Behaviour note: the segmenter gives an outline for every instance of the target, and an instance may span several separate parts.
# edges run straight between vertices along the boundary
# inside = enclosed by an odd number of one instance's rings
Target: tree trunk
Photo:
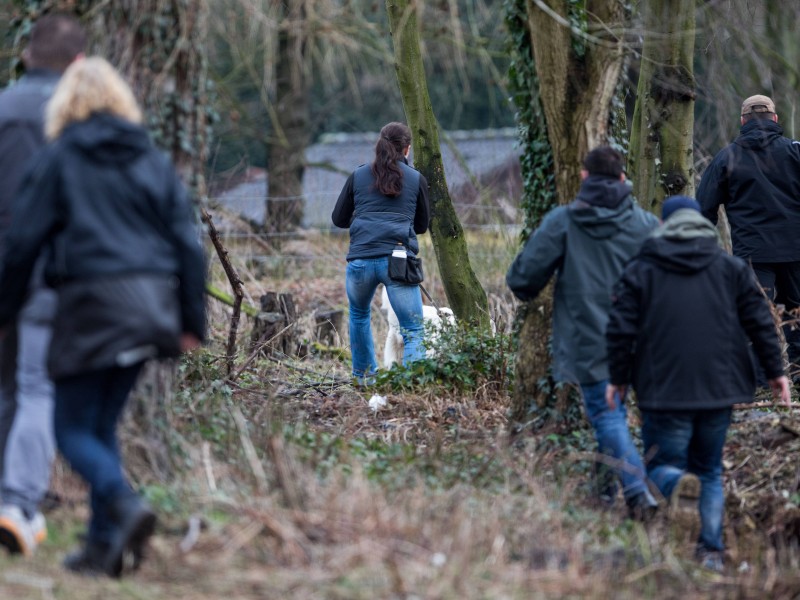
[[[445,179],[438,134],[438,126],[430,101],[420,46],[416,4],[414,0],[385,0],[393,39],[396,71],[404,108],[412,133],[412,143],[416,166],[429,182],[432,218],[431,236],[448,303],[460,321],[489,328],[488,302],[486,295],[471,266],[463,230],[453,207]]]
[[[568,26],[571,2],[563,0],[528,0],[528,12],[535,63],[540,84],[539,92],[547,124],[548,134],[554,158],[557,193],[561,204],[571,202],[580,187],[580,172],[582,160],[589,150],[607,141],[610,108],[622,65],[622,40],[613,33],[622,29],[623,5],[616,0],[596,0],[587,2],[585,12],[579,17],[586,20],[586,34],[576,36]]]
[[[193,0],[178,3],[170,0],[118,0],[110,7],[97,11],[94,19],[87,22],[94,45],[93,50],[106,58],[119,69],[131,85],[146,114],[146,124],[152,133],[157,144],[169,152],[184,181],[201,197],[205,192],[204,172],[207,160],[209,125],[208,120],[207,63],[204,45],[207,29],[208,8],[205,0]]]
[[[268,143],[268,170],[269,174],[265,229],[272,233],[283,233],[296,230],[302,223],[304,212],[302,181],[305,160],[304,153],[310,142],[309,82],[307,53],[308,43],[304,25],[306,21],[305,0],[290,0],[286,2],[278,2],[281,24],[278,35],[275,71],[275,95],[273,123],[273,131]]]
[[[83,19],[90,41],[89,53],[103,56],[119,70],[131,86],[146,115],[145,123],[158,145],[168,151],[185,182],[199,195],[205,194],[204,172],[207,160],[209,125],[208,119],[207,64],[205,48],[208,8],[206,0],[117,0],[112,3],[95,0],[29,0],[19,3],[21,12],[18,28],[24,29],[45,12],[67,12]]]
[[[95,42],[94,51],[105,57],[120,70],[130,84],[146,115],[145,123],[157,144],[169,153],[184,182],[200,197],[206,194],[205,171],[209,135],[207,86],[208,80],[205,47],[208,12],[206,0],[191,0],[181,3],[168,0],[118,0],[110,7],[97,11],[97,16],[86,23]],[[125,427],[136,430],[151,451],[149,463],[159,462],[161,474],[167,473],[172,463],[169,420],[176,382],[173,363],[151,362],[146,366],[136,392],[131,398],[132,422]],[[162,383],[155,387],[149,384],[154,381]]]
[[[556,193],[560,204],[568,203],[575,197],[580,185],[580,171],[583,158],[589,150],[607,141],[610,110],[622,63],[622,41],[610,33],[620,29],[623,16],[622,5],[615,0],[589,1],[584,12],[574,16],[586,22],[588,34],[577,36],[565,24],[570,22],[569,10],[571,3],[566,0],[527,0],[527,12],[540,98],[546,122],[548,139],[553,153]],[[512,402],[512,418],[518,422],[524,421],[532,402],[541,407],[555,400],[550,373],[551,358],[549,351],[552,311],[552,286],[548,286],[527,308],[521,330],[516,366],[515,390]]]
[[[628,168],[634,183],[634,193],[642,206],[658,214],[665,198],[671,195],[694,195],[693,139],[695,84],[693,71],[695,15],[695,0],[655,0],[643,4],[645,37],[643,49],[636,105],[634,112]]]

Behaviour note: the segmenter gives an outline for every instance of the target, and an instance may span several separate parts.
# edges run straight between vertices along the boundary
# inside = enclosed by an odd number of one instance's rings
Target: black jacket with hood
[[[579,383],[599,382],[608,378],[605,339],[605,331],[613,286],[626,264],[638,251],[650,232],[658,225],[658,219],[635,203],[629,186],[617,178],[599,175],[591,175],[583,181],[577,198],[568,205],[555,208],[546,215],[509,268],[506,278],[508,286],[519,299],[524,301],[533,300],[557,272],[554,297],[553,336],[554,375],[557,380]]]
[[[636,259],[630,263],[616,287],[607,330],[608,355],[612,383],[622,385],[633,384],[640,408],[648,410],[676,410],[715,409],[752,401],[755,390],[755,371],[748,350],[749,338],[768,379],[784,374],[777,334],[766,299],[762,295],[752,270],[743,260],[726,254],[719,246],[715,227],[695,210],[683,209],[675,212],[645,243]]]
[[[15,199],[0,283],[0,328],[12,320],[24,301],[28,281],[40,251],[45,253],[45,280],[58,290],[59,300],[48,366],[53,378],[150,357],[153,345],[157,354],[175,354],[180,332],[192,333],[201,340],[205,338],[204,257],[191,203],[168,157],[153,146],[144,128],[103,112],[67,126],[56,141],[44,149],[31,166]]]
[[[763,119],[753,119],[742,126],[739,136],[729,145],[719,152],[704,173],[696,195],[704,216],[716,225],[719,205],[724,205],[730,225],[734,255],[759,263],[800,261],[800,152],[800,143],[784,137],[782,128],[775,122]]]

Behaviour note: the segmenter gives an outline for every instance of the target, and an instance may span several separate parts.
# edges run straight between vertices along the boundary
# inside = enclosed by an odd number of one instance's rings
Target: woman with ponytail
[[[403,249],[411,258],[417,255],[419,247],[416,235],[427,232],[430,218],[426,178],[408,165],[407,157],[410,151],[411,135],[409,128],[402,123],[392,122],[382,128],[375,149],[375,158],[372,164],[359,166],[348,178],[340,194],[332,215],[333,225],[350,230],[350,244],[347,256],[346,289],[349,305],[349,328],[353,376],[364,383],[377,368],[371,325],[371,303],[378,284],[384,283],[392,307],[398,318],[404,342],[403,364],[424,357],[423,338],[422,302],[419,285],[390,279],[388,262],[394,250]]]

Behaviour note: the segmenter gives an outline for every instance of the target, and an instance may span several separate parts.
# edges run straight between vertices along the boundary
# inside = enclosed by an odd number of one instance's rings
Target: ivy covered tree
[[[619,0],[597,0],[581,3],[564,0],[532,0],[514,2],[510,0],[506,4],[506,17],[515,51],[511,74],[515,84],[516,100],[525,150],[523,164],[526,188],[526,233],[537,225],[544,213],[557,204],[566,204],[574,198],[580,186],[580,166],[586,153],[592,148],[608,141],[612,99],[616,91],[623,58],[621,32],[624,10]],[[553,401],[549,346],[552,309],[552,290],[548,287],[524,309],[517,356],[513,419],[523,421],[531,402],[541,406]]]
[[[634,194],[643,206],[658,214],[665,198],[671,195],[694,195],[694,174],[693,141],[695,86],[693,68],[695,37],[695,0],[664,1],[655,0],[643,5],[644,27],[644,42],[630,144],[628,171],[634,183]]]
[[[539,82],[537,78],[525,0],[506,0],[503,8],[509,36],[509,88],[514,103],[522,153],[520,158],[523,183],[523,194],[521,204],[524,220],[520,241],[524,243],[548,211],[557,205],[553,158],[539,95]],[[546,391],[552,389],[549,364],[549,340],[552,311],[551,297],[547,292],[532,302],[521,306],[519,316],[518,346],[511,420],[519,424],[526,420],[531,400],[541,402]]]
[[[24,44],[24,38],[32,23],[41,15],[51,11],[70,12],[82,19],[90,37],[90,52],[106,57],[129,81],[146,114],[147,124],[157,143],[169,152],[186,182],[201,194],[205,192],[204,176],[210,128],[207,68],[205,46],[208,12],[206,0],[117,0],[111,3],[100,0],[16,0],[16,45]]]

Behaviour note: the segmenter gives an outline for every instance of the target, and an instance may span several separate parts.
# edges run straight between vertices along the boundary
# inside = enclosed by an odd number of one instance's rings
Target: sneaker
[[[47,530],[45,517],[42,513],[37,511],[34,515],[30,522],[34,532],[34,538],[37,544],[38,545],[44,542],[47,537]]]
[[[702,568],[718,573],[724,572],[724,551],[712,550],[698,547],[696,554],[696,558]]]
[[[13,505],[5,505],[0,508],[0,545],[7,548],[9,552],[22,554],[26,556],[31,556],[38,545],[46,539],[47,535],[45,517],[37,511],[32,519],[28,519],[20,507]]]
[[[684,472],[673,489],[669,501],[669,510],[671,516],[675,516],[678,512],[688,510],[697,511],[697,502],[700,496],[701,488],[701,483],[697,475],[689,472]]]
[[[625,500],[628,507],[628,513],[630,518],[641,522],[648,522],[654,518],[658,508],[658,503],[649,491],[645,490]]]

